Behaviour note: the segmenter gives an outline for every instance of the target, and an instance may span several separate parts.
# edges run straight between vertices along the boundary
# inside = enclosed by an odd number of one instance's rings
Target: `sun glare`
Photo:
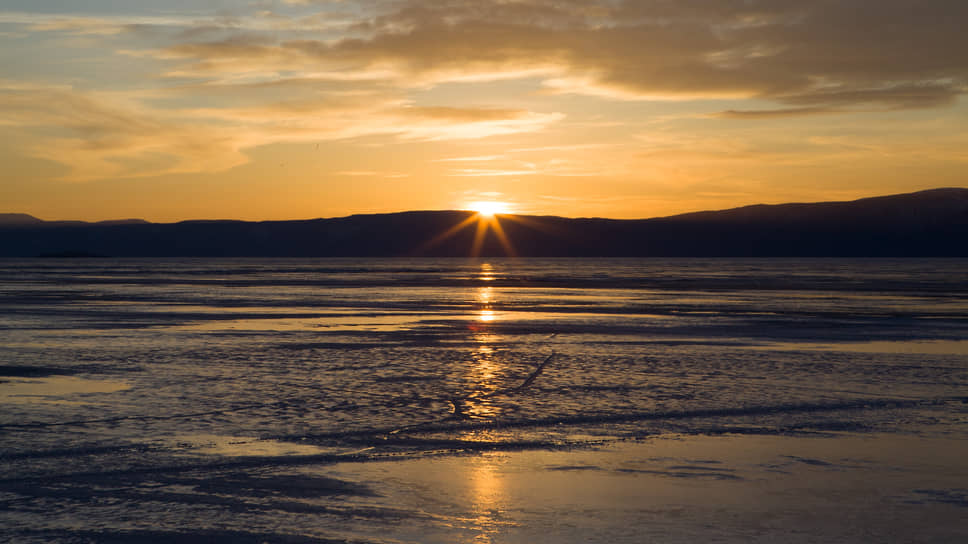
[[[511,209],[507,203],[492,201],[479,201],[470,203],[467,207],[482,216],[488,217],[492,217],[497,214],[505,214],[510,213]]]

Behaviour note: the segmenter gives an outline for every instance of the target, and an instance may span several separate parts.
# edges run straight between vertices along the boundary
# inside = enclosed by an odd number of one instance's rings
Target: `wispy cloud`
[[[842,113],[843,111],[838,109],[823,107],[805,107],[803,108],[790,108],[759,110],[728,110],[710,115],[710,117],[728,119],[760,119],[783,118],[802,116],[823,114]]]
[[[535,175],[541,173],[534,169],[514,170],[492,169],[483,169],[465,168],[453,170],[450,175],[457,177],[496,177],[519,176],[524,176]]]
[[[266,10],[255,10],[240,16],[191,14],[179,15],[116,14],[91,15],[79,13],[0,12],[0,24],[25,25],[30,31],[55,33],[115,35],[124,32],[136,33],[153,28],[169,28],[181,31],[176,36],[186,39],[197,38],[220,31],[272,31],[305,32],[346,29],[358,22],[342,14],[326,11],[304,16],[289,16]]]
[[[502,160],[506,160],[506,157],[502,155],[485,155],[481,156],[454,157],[450,158],[435,159],[431,162],[486,162]]]
[[[378,135],[398,139],[431,141],[472,139],[540,130],[562,118],[561,114],[546,114],[516,110],[497,110],[489,108],[416,108],[399,99],[385,96],[324,95],[318,98],[226,107],[154,109],[137,100],[120,100],[115,94],[82,92],[68,88],[8,85],[0,88],[0,118],[5,125],[29,128],[57,129],[56,135],[40,135],[26,151],[31,155],[54,160],[70,167],[69,179],[78,181],[108,177],[143,177],[165,174],[224,170],[247,162],[246,149],[279,142],[316,142]]]
[[[337,176],[358,177],[377,177],[389,179],[397,179],[410,177],[410,175],[406,173],[396,172],[370,171],[360,170],[352,170],[350,171],[341,171],[335,172],[331,175]]]

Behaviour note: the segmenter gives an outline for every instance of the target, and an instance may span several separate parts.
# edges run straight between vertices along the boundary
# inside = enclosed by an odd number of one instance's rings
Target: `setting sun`
[[[469,209],[478,213],[479,215],[489,217],[499,214],[506,214],[512,212],[509,204],[503,202],[489,201],[477,201],[468,204]]]

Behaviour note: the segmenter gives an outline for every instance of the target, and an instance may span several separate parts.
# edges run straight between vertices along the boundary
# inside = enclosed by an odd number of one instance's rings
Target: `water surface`
[[[389,504],[362,498],[373,491],[328,476],[325,467],[354,463],[524,452],[582,452],[624,443],[690,437],[839,437],[887,436],[968,440],[968,262],[961,260],[765,260],[557,259],[97,260],[7,260],[0,267],[0,493],[2,526],[22,539],[78,538],[136,540],[186,527],[200,534],[223,534],[218,515],[235,515],[234,539],[287,537],[384,541],[373,534],[354,533],[337,510],[359,513]],[[307,512],[308,519],[284,529],[272,522],[278,510]],[[381,510],[379,528],[393,516],[418,520],[429,507],[421,503],[392,514]],[[287,479],[293,470],[315,474],[313,494]],[[457,541],[476,539],[473,522]],[[266,497],[287,496],[284,507]]]

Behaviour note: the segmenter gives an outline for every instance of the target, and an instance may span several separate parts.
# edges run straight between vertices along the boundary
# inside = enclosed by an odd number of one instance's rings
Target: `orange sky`
[[[7,0],[0,9],[0,212],[25,212],[42,218],[95,220],[134,217],[163,222],[197,218],[292,219],[407,210],[467,208],[474,201],[497,201],[520,213],[633,218],[767,202],[839,200],[968,184],[968,34],[968,3],[937,0],[702,1],[698,0],[452,0],[437,2],[409,0],[222,0],[214,11],[183,0],[162,3],[132,0],[120,12],[113,1]]]

